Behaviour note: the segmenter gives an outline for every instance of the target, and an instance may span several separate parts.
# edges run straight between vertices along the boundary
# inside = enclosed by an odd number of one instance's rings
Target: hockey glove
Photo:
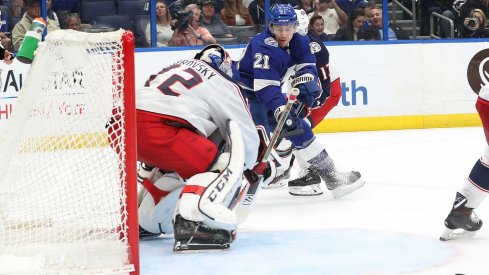
[[[302,128],[302,120],[301,118],[297,116],[297,111],[293,105],[290,110],[286,122],[285,120],[284,129],[287,131],[292,131],[297,130]],[[285,108],[284,104],[275,110],[274,115],[274,116],[278,123],[278,120],[279,122],[281,116],[285,109]]]
[[[314,103],[316,99],[320,94],[321,90],[317,83],[314,81],[310,81],[308,82],[302,83],[297,85],[297,87],[300,91],[300,93],[297,98],[308,106],[313,106]]]

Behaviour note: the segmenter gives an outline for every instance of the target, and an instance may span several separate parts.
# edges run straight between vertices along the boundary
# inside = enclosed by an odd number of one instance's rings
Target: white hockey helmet
[[[220,45],[216,44],[210,44],[202,49],[199,53],[196,54],[194,58],[205,62],[217,68],[232,78],[232,67],[231,69],[232,62],[230,57],[226,50]]]
[[[295,12],[297,16],[297,25],[296,32],[300,34],[301,35],[307,35],[308,31],[309,21],[308,15],[306,13],[303,9],[296,9]]]

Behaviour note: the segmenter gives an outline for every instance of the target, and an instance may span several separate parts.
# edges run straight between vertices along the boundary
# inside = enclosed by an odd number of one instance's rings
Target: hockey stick
[[[245,221],[249,214],[257,192],[261,183],[263,180],[263,172],[260,176],[249,170],[247,170],[243,173],[247,181],[247,182],[243,189],[240,192],[238,196],[238,202],[236,211],[238,218],[238,223]],[[276,127],[272,134],[271,138],[263,155],[261,162],[257,166],[257,168],[263,171],[267,166],[268,159],[275,145],[279,138],[283,128],[287,120],[288,115],[300,91],[296,88],[292,88],[290,93],[284,110],[281,115]]]

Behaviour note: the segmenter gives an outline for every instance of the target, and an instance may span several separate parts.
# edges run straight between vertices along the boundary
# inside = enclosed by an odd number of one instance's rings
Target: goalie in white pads
[[[225,50],[220,45],[209,45],[196,55],[195,59],[181,60],[151,76],[143,88],[139,89],[136,96],[137,112],[138,160],[144,164],[138,173],[140,181],[145,188],[141,191],[139,212],[140,225],[145,231],[156,234],[173,232],[175,237],[174,250],[227,248],[234,238],[234,233],[237,227],[237,218],[234,209],[241,184],[243,169],[253,169],[258,156],[259,140],[255,126],[239,87],[229,78],[232,73],[231,61]]]
[[[456,192],[456,196],[451,210],[444,222],[446,228],[440,237],[440,240],[445,241],[465,237],[472,237],[482,226],[483,222],[477,216],[474,211],[486,198],[489,192],[489,86],[487,85],[480,89],[476,103],[476,107],[482,122],[483,128],[488,146],[487,146],[484,154],[474,165],[460,192]]]

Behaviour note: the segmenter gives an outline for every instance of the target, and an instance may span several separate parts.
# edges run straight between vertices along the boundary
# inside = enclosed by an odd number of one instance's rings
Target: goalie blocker
[[[146,231],[158,234],[163,233],[167,234],[174,233],[175,240],[174,251],[205,249],[223,249],[228,248],[235,238],[237,227],[237,216],[234,209],[238,202],[238,195],[241,188],[244,165],[244,145],[240,130],[236,122],[228,121],[226,143],[224,152],[220,154],[218,160],[208,172],[197,174],[188,179],[183,187],[182,178],[178,178],[173,174],[167,174],[157,179],[155,183],[148,187],[149,180],[145,179],[147,192],[144,196],[139,207],[140,225]],[[154,196],[157,192],[165,194],[159,198]]]

